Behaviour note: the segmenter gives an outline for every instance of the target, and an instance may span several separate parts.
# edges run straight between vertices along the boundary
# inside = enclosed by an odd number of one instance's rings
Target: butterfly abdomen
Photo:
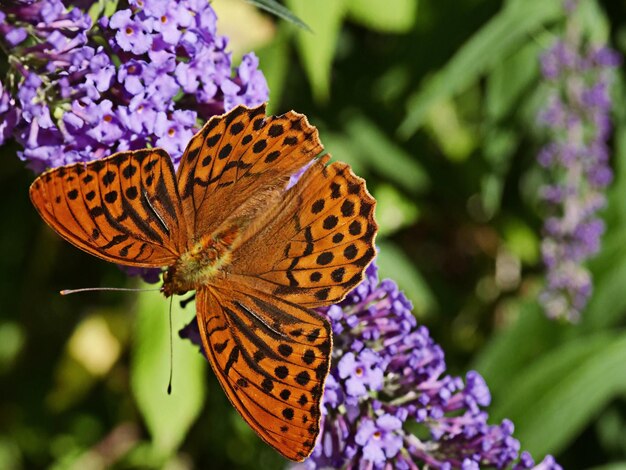
[[[206,285],[219,274],[222,269],[230,263],[232,249],[240,234],[240,227],[235,223],[217,231],[209,237],[205,237],[196,242],[191,249],[182,254],[175,264],[170,267],[164,277],[163,293],[167,296],[175,294],[183,294],[190,290],[195,290]]]

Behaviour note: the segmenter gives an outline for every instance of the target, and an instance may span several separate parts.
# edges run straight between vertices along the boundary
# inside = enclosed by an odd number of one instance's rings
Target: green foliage
[[[379,275],[381,279],[390,278],[394,280],[405,293],[412,302],[416,315],[421,316],[427,313],[431,313],[435,308],[435,301],[426,281],[415,266],[411,265],[401,250],[392,243],[379,240],[377,244],[379,249],[377,260],[377,264],[379,268]]]
[[[415,159],[390,139],[365,117],[356,113],[347,115],[345,119],[345,127],[347,138],[351,141],[359,155],[361,162],[390,180],[409,193],[417,193],[425,191],[429,184],[429,178],[417,159]]]
[[[88,11],[88,13],[92,21],[92,24],[96,24],[98,20],[101,16],[109,17],[113,15],[117,8],[118,0],[98,0],[92,4]]]
[[[626,392],[626,376],[623,372],[626,361],[626,336],[606,333],[577,338],[568,341],[516,373],[503,389],[499,391],[507,399],[492,409],[492,417],[497,420],[507,417],[515,423],[518,437],[524,447],[534,455],[560,452],[568,442],[579,434],[589,420],[594,418],[612,400],[618,398]]]
[[[276,41],[270,46],[257,51],[260,61],[263,65],[263,72],[267,81],[269,89],[269,101],[268,112],[272,113],[276,112],[275,108],[279,101],[287,77],[289,66],[288,54],[289,52],[289,42],[288,44],[289,33],[285,27],[281,26],[278,30]]]
[[[318,100],[323,102],[328,100],[330,92],[330,79],[332,63],[336,48],[343,16],[345,12],[345,0],[319,0],[315,2],[305,2],[298,0],[288,0],[287,3],[296,14],[306,18],[312,29],[313,33],[306,31],[297,31],[296,36],[296,45],[300,55],[303,66],[307,73],[314,97]]]
[[[438,71],[421,87],[410,96],[407,106],[407,114],[399,128],[400,135],[408,139],[423,123],[430,109],[446,98],[455,96],[480,79],[483,74],[490,72],[492,68],[527,42],[530,36],[562,15],[561,2],[557,0],[527,0],[522,3],[518,2],[511,3],[479,30],[455,55],[442,69]]]
[[[306,23],[292,13],[291,11],[275,0],[246,0],[250,3],[282,19],[292,23],[305,30],[310,31],[310,29]]]
[[[349,18],[362,24],[367,27],[381,32],[396,33],[408,32],[414,26],[418,5],[418,0],[388,0],[385,4],[385,8],[380,8],[380,3],[376,0],[347,0],[347,10]]]
[[[139,408],[152,437],[152,451],[157,457],[168,458],[178,447],[200,412],[204,403],[206,384],[205,377],[207,370],[206,361],[198,349],[189,342],[176,341],[172,363],[173,371],[172,391],[169,396],[166,390],[169,378],[170,350],[170,333],[175,335],[193,316],[191,309],[183,310],[176,303],[172,303],[173,330],[169,330],[168,313],[169,303],[156,293],[142,293],[138,298],[137,315],[135,327],[135,336],[132,343],[131,386]]]
[[[391,185],[387,184],[382,184],[376,187],[376,191],[373,195],[376,200],[376,219],[378,223],[378,237],[384,237],[415,223],[418,217],[419,213],[418,209],[414,203]]]
[[[417,0],[390,0],[386,2],[384,8],[380,8],[380,3],[375,0],[318,0],[314,2],[307,2],[299,0],[285,0],[289,7],[301,17],[307,19],[312,31],[298,31],[295,38],[298,51],[312,89],[313,96],[318,102],[323,103],[329,100],[332,64],[339,43],[341,25],[347,17],[377,31],[392,33],[400,33],[408,31],[413,25],[415,21],[417,8]]]

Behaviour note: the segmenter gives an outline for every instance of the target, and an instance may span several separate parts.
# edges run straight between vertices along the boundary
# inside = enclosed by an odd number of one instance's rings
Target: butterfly
[[[320,430],[321,402],[332,353],[332,330],[328,320],[311,309],[340,302],[360,280],[375,254],[374,241],[378,226],[374,218],[375,200],[366,189],[364,180],[354,175],[349,166],[340,162],[329,163],[330,155],[318,157],[323,149],[316,128],[301,114],[291,111],[279,116],[266,116],[264,105],[254,108],[240,106],[223,115],[211,118],[190,141],[175,173],[171,157],[160,147],[116,153],[104,159],[55,168],[39,175],[30,187],[30,197],[39,214],[61,237],[94,256],[123,265],[139,267],[165,267],[161,292],[167,297],[196,290],[197,321],[206,355],[224,391],[241,416],[262,439],[288,459],[302,461],[311,453]],[[291,175],[307,167],[295,184],[289,187]]]

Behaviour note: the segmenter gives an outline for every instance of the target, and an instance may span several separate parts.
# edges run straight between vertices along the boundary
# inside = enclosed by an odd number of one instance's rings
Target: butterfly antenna
[[[173,368],[173,348],[172,325],[172,305],[173,297],[174,296],[170,297],[169,318],[170,340],[170,369],[169,382],[167,390],[168,395],[171,395],[172,386]]]
[[[135,288],[126,288],[104,287],[97,287],[95,288],[66,289],[60,291],[60,295],[66,295],[84,292],[99,291],[117,291],[134,292],[138,292],[159,291],[161,288],[151,288],[147,289]]]

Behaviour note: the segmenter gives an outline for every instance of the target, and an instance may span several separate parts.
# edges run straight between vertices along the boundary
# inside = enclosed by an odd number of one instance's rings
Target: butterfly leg
[[[181,308],[186,308],[186,307],[190,302],[194,301],[196,297],[196,293],[194,292],[190,297],[181,300],[180,303]]]

